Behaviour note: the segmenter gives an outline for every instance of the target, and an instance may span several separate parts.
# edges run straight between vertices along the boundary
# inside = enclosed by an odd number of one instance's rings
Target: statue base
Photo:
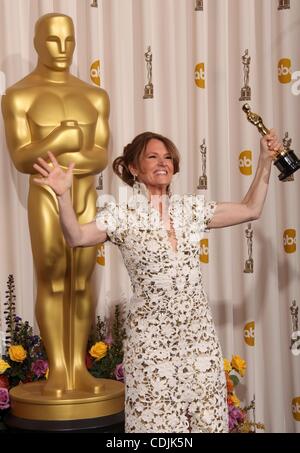
[[[278,169],[281,172],[279,176],[280,181],[284,181],[294,173],[300,168],[300,161],[296,155],[295,154],[293,150],[289,150],[289,151],[284,154],[285,155],[280,155],[274,162],[274,164]]]
[[[286,4],[281,4],[278,6],[278,10],[285,10],[290,9],[290,4],[284,3]]]
[[[143,99],[149,99],[154,97],[154,93],[153,84],[151,83],[152,84],[147,84],[144,88],[144,94]]]
[[[296,350],[294,349],[300,350],[300,344],[299,339],[300,341],[300,336],[298,331],[293,331],[291,337],[290,350]],[[294,346],[297,342],[297,346],[295,348]]]
[[[253,273],[254,269],[254,266],[253,259],[247,259],[245,263],[245,267],[243,272],[246,273]]]
[[[197,188],[197,189],[202,190],[207,190],[207,177],[208,176],[204,175],[200,177],[199,178],[199,182]]]
[[[32,432],[41,433],[109,433],[124,433],[125,427],[124,419],[125,420],[124,412],[113,415],[90,419],[54,421],[42,420],[31,420],[19,418],[12,415],[10,413],[4,417],[4,422],[7,433],[34,433]]]
[[[197,3],[195,7],[195,11],[203,11],[204,7],[203,9],[203,2],[199,4]]]
[[[16,417],[28,420],[33,420],[54,421],[91,419],[109,416],[122,412],[124,408],[124,384],[120,382],[108,379],[100,379],[101,383],[104,387],[103,393],[96,395],[88,392],[76,390],[63,393],[61,397],[52,397],[43,394],[44,381],[31,383],[21,384],[15,387],[10,390],[11,408],[11,414]]]
[[[243,87],[241,90],[241,96],[239,100],[242,101],[250,101],[251,99],[251,87],[247,86],[248,87]]]
[[[291,182],[295,180],[294,178],[294,174],[291,175],[286,178],[281,181],[283,182]]]

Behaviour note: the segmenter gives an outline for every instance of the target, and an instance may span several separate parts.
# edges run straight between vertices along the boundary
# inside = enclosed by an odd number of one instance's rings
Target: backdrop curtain
[[[182,158],[180,174],[175,177],[173,191],[181,193],[204,193],[208,200],[225,201],[240,201],[251,183],[258,159],[260,135],[246,119],[240,99],[245,76],[242,58],[248,49],[252,110],[262,115],[267,126],[275,127],[282,138],[292,139],[291,147],[300,156],[299,120],[300,116],[300,72],[300,2],[296,0],[203,0],[203,10],[195,11],[196,0],[0,0],[0,93],[30,72],[36,64],[36,55],[33,45],[34,24],[41,15],[50,12],[60,12],[71,16],[75,24],[76,44],[72,72],[85,81],[103,87],[108,93],[111,101],[109,163],[103,174],[103,189],[98,195],[110,193],[117,199],[121,183],[111,170],[111,161],[122,153],[123,147],[137,134],[146,130],[156,131],[171,138],[178,146]],[[300,432],[300,332],[292,334],[298,328],[298,315],[300,303],[300,274],[297,238],[300,227],[299,197],[300,189],[300,172],[290,182],[279,182],[278,170],[273,167],[269,191],[262,217],[258,221],[212,232],[199,244],[199,253],[206,286],[224,355],[239,354],[247,360],[248,368],[242,389],[244,402],[249,404],[255,395],[257,421],[265,422],[266,432]],[[1,211],[0,234],[0,268],[1,332],[5,332],[4,307],[6,284],[9,273],[15,276],[17,313],[36,327],[34,316],[36,283],[33,265],[27,217],[28,176],[20,173],[13,166],[6,146],[2,118],[0,122],[0,201]],[[100,245],[95,272],[95,293],[98,313],[107,316],[114,304],[127,301],[130,296],[130,283],[119,252],[112,244]],[[142,99],[148,75],[144,56],[151,45],[154,94],[153,99]],[[196,189],[204,166],[200,147],[205,139],[208,190]],[[245,262],[253,255],[253,273],[245,273]],[[288,9],[278,9],[286,4]]]

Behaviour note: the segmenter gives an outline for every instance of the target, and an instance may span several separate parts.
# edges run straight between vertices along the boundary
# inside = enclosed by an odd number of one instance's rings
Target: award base
[[[298,331],[293,331],[291,337],[290,350],[291,350],[295,349],[300,350],[300,343],[299,345],[300,336]],[[297,347],[294,347],[294,343],[295,345],[297,342]]]
[[[203,2],[200,2],[202,3],[197,2],[195,7],[195,11],[203,11]]]
[[[296,155],[295,154],[293,150],[289,150],[289,151],[284,154],[285,155],[280,155],[274,162],[274,164],[278,169],[281,172],[279,176],[280,181],[284,181],[300,168],[300,161]]]
[[[287,1],[281,1],[279,7],[278,5],[278,10],[283,10],[290,9],[290,1],[286,2]]]
[[[283,182],[289,182],[294,181],[294,174],[291,175],[286,178],[281,181]]]
[[[147,84],[144,88],[144,94],[143,99],[148,99],[153,98],[153,92],[154,92],[153,88],[153,84]]]
[[[197,189],[202,190],[207,190],[207,176],[205,175],[203,175],[199,177],[199,182],[197,188]]]
[[[11,406],[11,414],[16,417],[28,420],[80,420],[84,419],[104,417],[120,413],[124,410],[124,384],[110,379],[101,379],[101,384],[105,385],[102,394],[96,395],[88,392],[76,390],[63,393],[60,397],[50,397],[44,394],[43,389],[45,385],[45,381],[20,384],[10,390]]]
[[[247,259],[245,263],[245,267],[243,272],[246,273],[253,273],[254,269],[254,265],[252,257],[251,259]]]
[[[251,100],[251,88],[252,87],[246,86],[241,89],[241,96],[239,100],[242,101],[247,101]]]

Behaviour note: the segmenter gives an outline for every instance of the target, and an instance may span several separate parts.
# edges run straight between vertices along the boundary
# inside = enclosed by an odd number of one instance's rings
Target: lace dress
[[[213,214],[215,203],[206,203],[202,195],[170,196],[168,210],[170,219],[176,234],[177,249],[172,248],[165,223],[160,219],[159,211],[151,206],[147,199],[118,205],[108,202],[96,217],[97,227],[106,229],[109,240],[120,248],[132,284],[133,296],[126,309],[126,337],[124,351],[124,364],[126,388],[125,415],[125,432],[153,433],[228,432],[226,386],[222,355],[202,281],[199,259],[199,240]]]

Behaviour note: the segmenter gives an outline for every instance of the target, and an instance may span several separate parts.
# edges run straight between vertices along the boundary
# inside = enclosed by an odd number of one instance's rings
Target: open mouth
[[[166,176],[167,174],[167,172],[165,171],[159,171],[155,172],[155,175],[159,175]]]

